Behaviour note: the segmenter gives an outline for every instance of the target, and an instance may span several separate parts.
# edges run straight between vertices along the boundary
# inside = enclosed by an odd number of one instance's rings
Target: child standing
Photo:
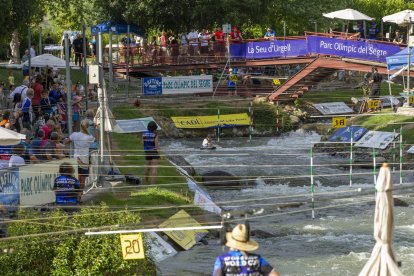
[[[11,86],[15,86],[15,79],[12,71],[9,71],[8,77],[8,81],[9,87]]]

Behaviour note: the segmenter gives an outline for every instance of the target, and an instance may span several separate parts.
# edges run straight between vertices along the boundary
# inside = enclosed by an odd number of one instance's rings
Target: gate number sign
[[[346,127],[346,117],[333,117],[332,120],[332,127],[335,128],[342,128]]]
[[[380,108],[381,101],[379,100],[369,100],[368,103],[368,108],[371,109],[375,109]]]
[[[143,259],[145,258],[143,245],[142,236],[139,232],[138,234],[124,235],[120,235],[121,244],[123,259],[127,260],[138,259]]]

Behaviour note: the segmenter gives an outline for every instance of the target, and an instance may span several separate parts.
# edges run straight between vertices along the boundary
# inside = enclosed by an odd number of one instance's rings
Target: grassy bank
[[[370,130],[385,131],[391,132],[395,131],[398,133],[400,132],[400,128],[402,127],[403,135],[403,143],[410,144],[414,144],[414,119],[410,116],[401,115],[393,113],[392,109],[386,109],[378,113],[372,114],[367,114],[369,115],[355,117],[352,121],[352,124],[356,125],[360,125]]]
[[[189,213],[195,217],[204,214],[200,209],[192,206],[193,199],[192,195],[189,191],[186,179],[177,172],[175,168],[166,160],[163,157],[158,163],[157,177],[155,185],[150,185],[144,184],[140,185],[122,184],[114,188],[111,193],[100,194],[94,200],[96,203],[102,201],[113,207],[117,207],[140,208],[136,210],[144,220],[154,221],[154,225],[171,216],[181,209],[185,209]],[[123,134],[113,133],[112,137],[114,160],[122,174],[128,174],[140,176],[144,180],[145,162],[141,135],[133,134]],[[138,109],[132,109],[127,105],[114,108],[114,116],[118,119],[127,119],[136,118],[149,115],[142,114]]]

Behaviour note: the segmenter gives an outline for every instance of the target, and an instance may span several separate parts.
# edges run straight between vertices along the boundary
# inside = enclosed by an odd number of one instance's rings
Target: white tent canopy
[[[11,130],[1,127],[0,128],[0,145],[4,146],[13,145],[19,144],[22,139],[26,139],[26,135],[21,134]]]
[[[66,68],[66,61],[55,56],[51,54],[42,54],[44,55],[40,55],[33,58],[31,58],[31,67],[39,67],[43,68],[46,67],[63,69]],[[26,61],[24,65],[28,66],[30,62]]]
[[[412,10],[406,10],[396,13],[383,17],[382,20],[385,22],[398,24],[396,25],[404,25],[414,21],[414,11]]]
[[[329,13],[324,13],[323,16],[328,18],[335,19],[349,20],[352,21],[364,20],[369,21],[374,19],[356,10],[352,9],[343,9],[345,10],[340,10]]]

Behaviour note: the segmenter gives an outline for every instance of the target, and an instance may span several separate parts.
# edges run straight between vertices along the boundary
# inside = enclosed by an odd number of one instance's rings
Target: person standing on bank
[[[95,139],[89,132],[88,127],[89,129],[89,123],[88,119],[81,120],[80,132],[73,132],[69,137],[65,139],[65,145],[73,142],[74,146],[74,152],[73,157],[77,159],[78,163],[78,172],[80,184],[80,190],[83,191],[85,187],[85,181],[89,174],[89,167],[90,161],[89,159],[90,155],[89,146]]]
[[[56,197],[56,201],[55,201],[57,205],[77,205],[80,201],[81,193],[79,180],[74,177],[74,170],[73,165],[67,162],[63,162],[59,167],[59,176],[55,178],[54,183],[54,190]]]
[[[370,82],[369,82],[372,86],[370,97],[371,98],[379,98],[380,96],[380,91],[381,83],[383,78],[382,77],[378,72],[378,68],[374,67],[373,66],[371,78]]]
[[[218,257],[215,262],[212,276],[230,275],[234,276],[243,275],[259,275],[280,276],[280,274],[263,258],[259,255],[250,253],[248,252],[258,249],[259,246],[256,241],[250,239],[250,235],[248,227],[244,224],[238,224],[231,233],[226,233],[226,244],[230,249],[230,251]]]
[[[147,127],[147,131],[144,132],[142,137],[144,148],[146,164],[145,165],[145,179],[146,183],[155,184],[157,173],[157,167],[158,159],[160,159],[159,151],[160,149],[158,141],[158,136],[156,132],[157,128],[157,124],[153,121],[149,122]],[[151,170],[151,182],[149,180]]]

